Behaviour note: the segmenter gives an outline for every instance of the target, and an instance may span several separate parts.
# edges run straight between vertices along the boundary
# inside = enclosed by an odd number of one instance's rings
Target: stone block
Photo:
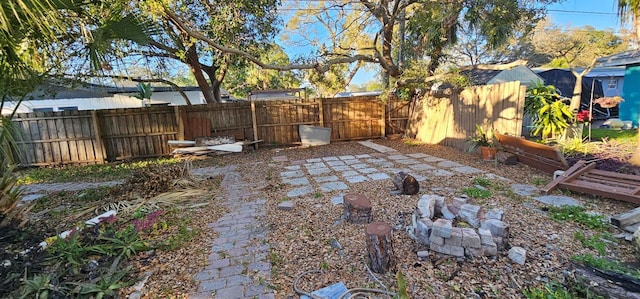
[[[497,247],[495,243],[494,243],[487,245],[483,244],[481,248],[484,256],[496,256],[498,252]]]
[[[428,245],[433,225],[433,223],[430,219],[426,218],[417,218],[414,225],[414,234],[418,242],[424,244]]]
[[[468,228],[463,228],[462,231],[463,238],[462,241],[462,246],[466,248],[477,248],[475,249],[481,248],[481,241],[480,237],[476,232],[474,229]]]
[[[476,228],[480,226],[480,219],[479,219],[481,207],[476,205],[467,204],[463,204],[460,208],[460,210],[458,214],[458,216],[462,220],[466,222]]]
[[[465,250],[463,247],[459,246],[451,246],[451,251],[450,255],[452,255],[458,257],[464,257],[465,255]]]
[[[432,243],[430,246],[430,249],[436,252],[444,254],[451,255],[459,257],[463,257],[464,255],[464,248],[459,246],[441,245],[443,246],[437,245]]]
[[[496,209],[492,209],[485,212],[484,217],[486,219],[493,219],[501,221],[503,220],[504,213],[505,212],[501,209],[494,208]]]
[[[487,219],[481,223],[481,228],[489,230],[493,236],[503,237],[507,237],[509,233],[509,225],[504,222],[499,220],[493,219]]]
[[[430,259],[429,254],[431,253],[427,250],[423,251],[418,251],[417,254],[419,260],[422,261],[429,261]]]
[[[483,252],[482,248],[470,248],[464,247],[465,253],[466,256],[473,257],[478,257],[483,256]]]
[[[427,218],[432,219],[435,215],[435,209],[437,198],[440,198],[442,202],[445,198],[437,195],[423,195],[419,200],[417,206],[416,212],[419,218]]]
[[[436,196],[438,197],[434,197],[435,202],[434,211],[434,216],[438,217],[442,216],[442,208],[446,206],[445,197],[441,196]]]
[[[445,240],[443,237],[437,236],[436,235],[432,233],[429,239],[431,245],[435,244],[436,245],[440,246],[444,245]]]
[[[291,210],[293,209],[295,204],[294,203],[293,201],[285,201],[278,204],[277,208],[281,210]]]
[[[452,205],[459,208],[463,205],[468,203],[469,198],[465,196],[461,196],[463,197],[455,197],[454,196]]]
[[[526,251],[524,248],[515,246],[511,248],[508,253],[508,257],[515,263],[522,265],[524,265],[526,261]]]
[[[463,236],[462,229],[460,228],[452,228],[451,232],[451,236],[449,238],[445,238],[445,245],[456,246],[462,246]]]
[[[457,215],[457,209],[456,211],[455,209],[456,213],[452,212],[450,208],[451,206],[443,206],[440,211],[444,219],[451,220],[453,220]]]
[[[486,229],[481,228],[479,229],[478,230],[478,234],[481,240],[481,244],[484,245],[491,245],[491,244],[495,245],[495,243],[493,240],[492,235],[490,231]]]
[[[443,219],[438,219],[433,223],[432,234],[445,238],[447,238],[451,237],[452,225],[452,224],[451,220]]]
[[[498,251],[504,251],[506,248],[507,243],[505,238],[499,237],[495,237],[494,235],[493,240],[496,245]]]

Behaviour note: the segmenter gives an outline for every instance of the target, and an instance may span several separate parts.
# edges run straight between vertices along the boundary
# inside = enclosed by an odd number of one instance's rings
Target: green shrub
[[[583,207],[577,206],[563,206],[559,207],[549,207],[548,209],[550,218],[557,221],[570,221],[586,226],[587,228],[601,230],[607,228],[609,225],[607,220],[604,216],[587,213]]]

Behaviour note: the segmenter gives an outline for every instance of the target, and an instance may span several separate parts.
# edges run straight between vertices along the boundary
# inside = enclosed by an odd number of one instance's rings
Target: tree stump
[[[417,180],[412,176],[403,171],[401,171],[393,177],[393,182],[394,186],[404,194],[407,195],[413,195],[418,193],[420,188]]]
[[[362,195],[355,193],[350,193],[343,196],[344,217],[347,221],[352,223],[361,224],[370,223],[373,217],[372,210],[372,205],[369,199]]]
[[[504,151],[500,151],[496,153],[496,160],[501,163],[507,165],[515,165],[519,162],[516,156],[510,153]]]
[[[369,267],[374,273],[384,274],[390,270],[395,272],[396,262],[394,252],[391,226],[389,224],[382,222],[373,222],[366,227],[366,243],[369,263]]]

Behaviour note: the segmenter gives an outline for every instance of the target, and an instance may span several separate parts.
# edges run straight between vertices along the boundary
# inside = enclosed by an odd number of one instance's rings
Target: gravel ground
[[[576,230],[583,230],[588,237],[592,232],[573,223],[561,223],[553,221],[540,209],[542,205],[527,197],[521,197],[510,191],[510,183],[531,184],[544,184],[550,180],[550,176],[524,165],[508,166],[483,161],[476,155],[437,145],[417,145],[399,140],[373,140],[378,144],[393,148],[402,153],[423,153],[471,166],[510,179],[509,184],[495,179],[490,187],[492,196],[488,199],[470,201],[487,209],[497,207],[505,210],[505,222],[511,225],[509,245],[527,248],[527,262],[524,266],[511,263],[504,252],[493,258],[455,259],[431,252],[429,261],[419,261],[415,252],[428,249],[418,245],[402,231],[394,231],[393,236],[398,268],[407,280],[408,292],[412,298],[475,297],[521,298],[523,288],[541,285],[548,281],[563,281],[572,255],[596,252],[583,246],[572,237]],[[295,210],[283,211],[276,208],[292,187],[282,183],[279,173],[293,161],[331,156],[371,154],[376,152],[355,142],[342,142],[318,147],[265,149],[239,154],[221,156],[194,164],[236,165],[246,181],[251,181],[258,177],[268,181],[263,195],[267,200],[267,217],[263,220],[270,230],[268,241],[271,247],[269,258],[272,265],[272,277],[268,283],[273,287],[277,298],[297,298],[293,285],[298,275],[306,271],[322,269],[323,273],[310,274],[301,279],[299,288],[310,291],[341,281],[349,288],[361,287],[397,289],[396,278],[393,274],[371,276],[366,269],[367,259],[365,249],[364,226],[340,222],[342,206],[332,204],[330,199],[341,192],[314,193],[295,199]],[[349,191],[366,195],[373,204],[375,220],[396,224],[400,212],[412,212],[421,194],[439,194],[445,196],[448,202],[464,188],[473,186],[476,175],[456,175],[447,179],[432,177],[421,183],[421,193],[413,196],[393,195],[390,191],[393,187],[391,180],[373,181],[351,184]],[[627,203],[570,193],[573,197],[591,210],[607,215],[617,214],[635,207]],[[171,256],[185,256],[195,250],[198,257],[185,263],[177,263],[169,258],[165,259],[172,268],[196,268],[194,264],[204,266],[199,259],[207,255],[206,250],[214,236],[206,232],[189,246],[192,250],[173,252]],[[194,285],[187,274],[192,272],[166,270],[161,278],[151,278],[149,284],[155,288],[170,287],[178,283],[185,292],[194,291]],[[628,242],[621,240],[608,244],[607,257],[630,262],[633,256]],[[212,213],[196,223],[213,222],[221,213]],[[286,156],[289,162],[274,162],[274,156]],[[337,240],[343,249],[331,247]],[[619,233],[614,229],[610,229],[611,234]],[[181,297],[175,293],[171,296]]]

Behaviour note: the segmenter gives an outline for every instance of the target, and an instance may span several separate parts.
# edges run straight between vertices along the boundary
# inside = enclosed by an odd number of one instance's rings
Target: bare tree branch
[[[329,69],[331,65],[337,64],[350,63],[358,61],[377,63],[377,57],[374,57],[366,55],[355,55],[348,57],[333,58],[321,63],[319,62],[307,64],[274,65],[265,63],[256,57],[244,51],[232,48],[226,47],[217,43],[213,40],[201,33],[192,29],[182,20],[177,15],[165,8],[165,14],[183,31],[193,38],[200,40],[208,44],[222,53],[240,56],[265,69],[269,69],[283,71],[296,70],[313,69],[321,73],[325,73]]]

